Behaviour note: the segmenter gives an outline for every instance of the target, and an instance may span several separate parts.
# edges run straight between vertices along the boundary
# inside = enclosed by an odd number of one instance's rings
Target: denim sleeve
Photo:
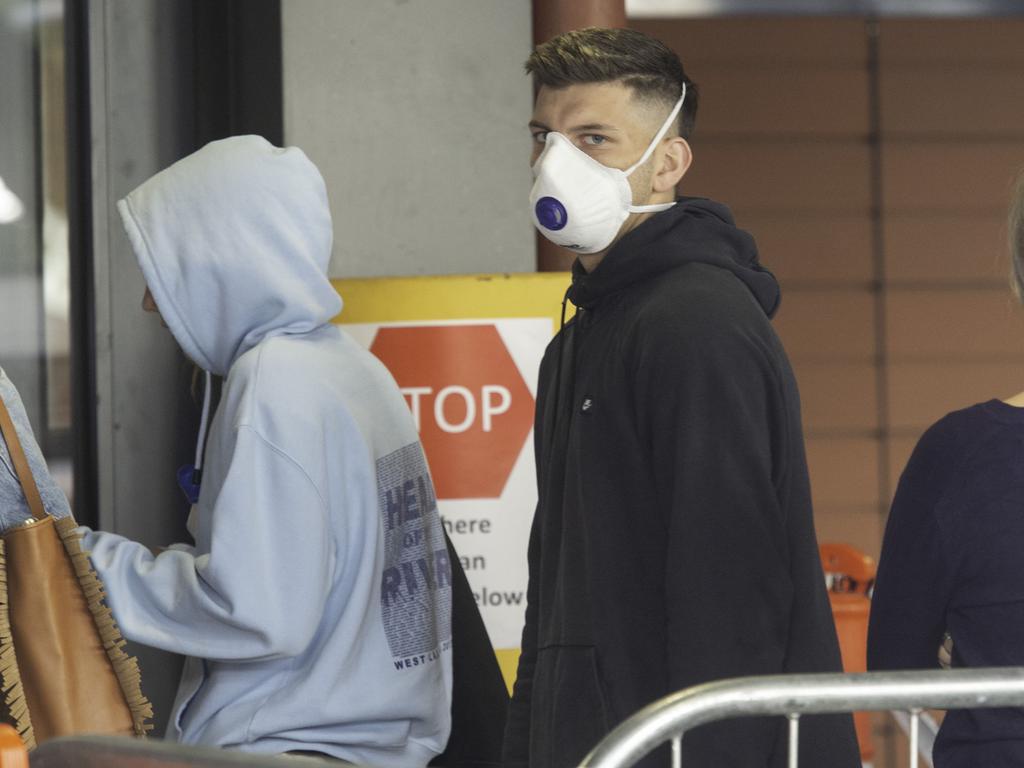
[[[63,517],[71,514],[67,499],[51,476],[35,438],[20,397],[13,384],[0,368],[0,396],[9,412],[38,488],[46,511],[54,517]],[[5,441],[0,440],[0,533],[19,524],[30,516],[29,509],[12,464]]]

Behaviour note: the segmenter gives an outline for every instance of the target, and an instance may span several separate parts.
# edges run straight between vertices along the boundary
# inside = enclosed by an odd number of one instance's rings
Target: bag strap
[[[0,431],[6,444],[23,492],[27,501],[31,514],[35,519],[40,520],[47,516],[38,489],[7,408],[0,397]]]

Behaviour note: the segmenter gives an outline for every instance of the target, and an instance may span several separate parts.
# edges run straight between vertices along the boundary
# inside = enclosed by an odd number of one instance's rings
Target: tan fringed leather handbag
[[[142,693],[138,661],[124,652],[125,642],[104,600],[104,590],[83,549],[73,518],[55,519],[47,514],[6,406],[0,401],[0,429],[33,518],[3,534],[0,545],[0,720],[13,724],[29,748],[53,737],[76,734],[146,735],[153,709]]]

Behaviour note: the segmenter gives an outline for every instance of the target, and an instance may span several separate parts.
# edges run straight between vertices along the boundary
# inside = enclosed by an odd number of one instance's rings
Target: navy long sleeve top
[[[887,525],[872,604],[868,642],[868,667],[881,670],[937,668],[937,651],[947,630],[954,640],[953,667],[1024,666],[1024,410],[995,399],[947,415],[928,430],[920,440],[900,480]],[[981,709],[949,712],[940,729],[933,754],[936,768],[1024,766],[1024,709]]]

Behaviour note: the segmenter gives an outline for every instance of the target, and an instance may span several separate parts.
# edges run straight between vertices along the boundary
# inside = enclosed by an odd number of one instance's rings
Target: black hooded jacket
[[[548,348],[541,366],[535,431],[539,500],[530,540],[528,602],[521,657],[505,738],[506,765],[554,768],[575,765],[613,727],[650,701],[694,684],[733,676],[841,670],[838,646],[817,549],[796,384],[782,345],[769,324],[780,298],[777,282],[758,262],[754,239],[736,227],[726,207],[705,199],[685,198],[628,233],[589,275],[576,263],[568,296],[578,309]],[[760,718],[703,726],[684,739],[684,764],[700,768],[748,768],[786,765],[785,718]],[[850,716],[805,717],[801,729],[801,765],[832,768],[861,765]],[[648,759],[666,765],[661,750]]]

